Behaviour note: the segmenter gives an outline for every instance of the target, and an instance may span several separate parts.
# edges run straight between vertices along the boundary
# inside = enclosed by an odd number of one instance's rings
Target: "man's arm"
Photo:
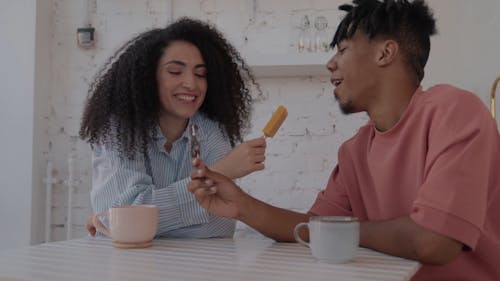
[[[264,235],[280,242],[294,242],[295,240],[293,234],[294,228],[298,223],[307,221],[312,214],[303,214],[284,209],[278,208],[265,203],[247,195],[243,204],[241,204],[240,215],[236,218],[241,221],[260,232]],[[300,235],[304,240],[308,240],[308,233],[305,229],[301,229]]]
[[[278,241],[294,241],[293,232],[294,227],[300,222],[307,221],[312,214],[301,214],[269,205],[252,197],[243,191],[230,179],[205,167],[200,159],[195,159],[193,165],[200,170],[191,174],[192,181],[188,185],[188,189],[194,194],[200,205],[214,215],[235,218],[250,226],[265,235]],[[449,262],[459,254],[462,248],[462,243],[426,229],[416,224],[408,217],[384,221],[362,222],[360,228],[360,245],[372,249],[389,254],[419,261],[423,263],[442,264]],[[300,235],[308,241],[308,235],[305,230]]]
[[[463,248],[463,244],[451,238],[442,235],[417,225],[409,216],[396,219],[383,221],[369,221],[360,223],[360,246],[369,248],[389,254],[405,258],[417,260],[423,263],[432,264],[445,264],[449,262],[459,255]]]
[[[275,207],[258,200],[252,197],[243,191],[229,178],[206,167],[200,159],[193,160],[193,166],[199,169],[197,172],[192,172],[191,177],[192,181],[188,184],[188,188],[195,196],[199,204],[209,212],[214,215],[238,219],[253,228],[265,235],[278,241],[294,241],[293,230],[298,223],[307,221],[310,215],[295,212]],[[305,231],[300,233],[303,238],[307,239],[308,235]]]

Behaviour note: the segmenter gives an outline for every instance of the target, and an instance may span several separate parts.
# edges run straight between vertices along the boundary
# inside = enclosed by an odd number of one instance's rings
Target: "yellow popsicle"
[[[280,105],[274,113],[264,128],[263,131],[265,137],[273,137],[276,133],[288,115],[287,110],[284,106]]]

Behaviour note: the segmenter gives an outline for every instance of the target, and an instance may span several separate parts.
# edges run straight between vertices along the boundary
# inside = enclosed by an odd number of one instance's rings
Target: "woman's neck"
[[[162,133],[167,140],[165,147],[167,151],[170,151],[173,143],[182,136],[188,123],[188,119],[178,118],[173,117],[164,115],[159,118],[159,125]]]

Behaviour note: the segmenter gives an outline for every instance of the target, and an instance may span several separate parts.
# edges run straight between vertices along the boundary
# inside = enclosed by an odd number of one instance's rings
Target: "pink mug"
[[[94,215],[92,219],[94,226],[102,233],[112,238],[114,246],[121,248],[140,248],[152,246],[151,242],[155,235],[157,230],[158,220],[158,207],[154,205],[129,205],[127,206],[120,206],[112,207],[107,211]],[[102,223],[99,217],[107,217],[109,224],[108,228]]]

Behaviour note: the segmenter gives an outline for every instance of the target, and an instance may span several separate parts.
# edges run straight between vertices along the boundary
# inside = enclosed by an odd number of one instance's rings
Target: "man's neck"
[[[374,123],[377,130],[382,132],[390,129],[395,126],[398,121],[399,121],[406,110],[417,87],[408,83],[403,83],[399,84],[395,84],[384,87],[381,87],[381,93],[378,99],[367,111],[368,114]]]

